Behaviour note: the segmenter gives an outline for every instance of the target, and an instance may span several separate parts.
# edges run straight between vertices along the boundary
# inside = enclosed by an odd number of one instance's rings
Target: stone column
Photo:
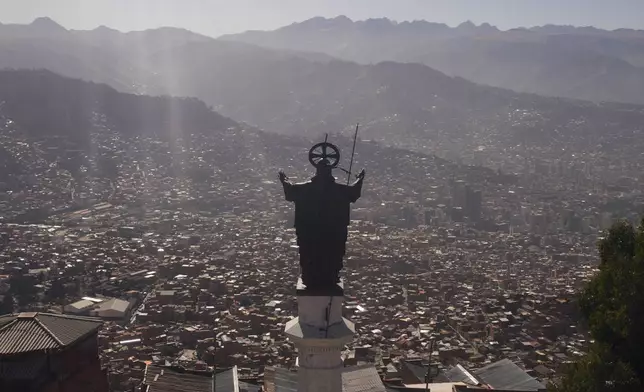
[[[298,352],[298,392],[341,392],[343,363],[341,357],[342,348],[352,340],[356,328],[352,322],[342,317],[342,309],[344,296],[342,283],[330,288],[318,289],[307,289],[300,279],[297,284],[298,316],[287,323],[285,329],[286,336],[296,345]]]

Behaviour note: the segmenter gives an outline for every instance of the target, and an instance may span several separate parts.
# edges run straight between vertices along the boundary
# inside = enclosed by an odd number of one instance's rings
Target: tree
[[[569,367],[560,385],[552,390],[559,392],[642,392],[641,384],[630,365],[622,361],[613,354],[608,346],[596,343],[586,355],[580,360]]]
[[[552,389],[559,392],[644,391],[644,334],[640,332],[644,330],[644,219],[637,229],[627,222],[617,222],[599,243],[598,247],[600,258],[599,272],[587,285],[581,294],[579,304],[582,317],[585,322],[594,341],[588,354],[580,361],[569,367],[559,386]]]
[[[18,306],[24,307],[32,303],[37,292],[35,285],[36,284],[35,279],[28,275],[19,274],[12,276],[9,280],[10,286],[9,293],[16,296],[18,301]]]

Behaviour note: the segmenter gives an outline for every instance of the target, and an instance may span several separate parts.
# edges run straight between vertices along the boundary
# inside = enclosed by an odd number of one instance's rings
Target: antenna
[[[352,167],[353,164],[355,151],[357,138],[359,127],[359,123],[357,123],[355,132],[351,158],[348,174],[347,183],[348,186],[350,181],[351,177]]]

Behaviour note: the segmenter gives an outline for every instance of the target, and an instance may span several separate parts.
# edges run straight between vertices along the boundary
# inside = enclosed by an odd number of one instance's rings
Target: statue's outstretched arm
[[[363,168],[359,174],[358,173],[357,180],[350,186],[361,186],[366,174],[365,170]]]
[[[285,197],[286,200],[293,202],[298,196],[297,187],[292,184],[289,179],[281,169],[279,175],[280,182],[282,183]]]
[[[289,179],[286,175],[283,170],[280,170],[279,173],[279,179],[282,184],[288,183],[289,185],[290,183]]]
[[[351,202],[354,202],[358,200],[361,196],[361,192],[363,183],[365,176],[366,173],[364,169],[359,173],[358,178],[352,185],[349,189],[350,189],[350,198]]]

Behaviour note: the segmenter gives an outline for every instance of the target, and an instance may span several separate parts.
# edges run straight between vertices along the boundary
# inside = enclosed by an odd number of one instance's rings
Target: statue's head
[[[316,168],[316,177],[327,178],[333,178],[332,171],[332,167],[328,165],[318,165]]]

